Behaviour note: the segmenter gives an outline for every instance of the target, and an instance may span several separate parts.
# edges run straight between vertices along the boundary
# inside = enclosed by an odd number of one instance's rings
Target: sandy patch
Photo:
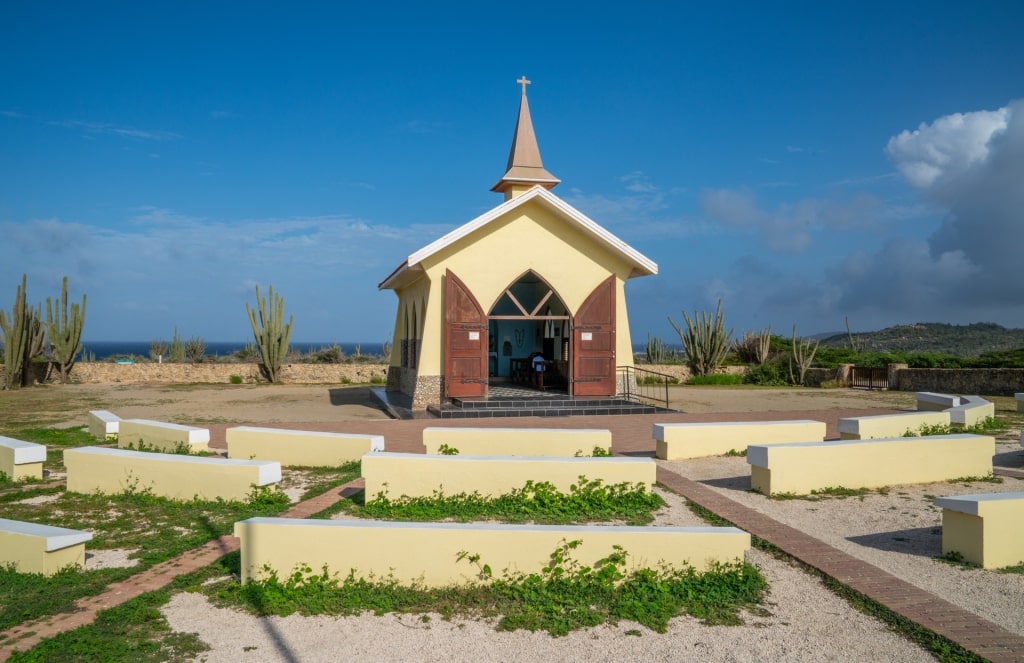
[[[138,565],[138,560],[129,558],[128,556],[138,551],[135,549],[108,549],[106,550],[87,550],[86,555],[86,570],[94,570],[108,568],[130,568]]]

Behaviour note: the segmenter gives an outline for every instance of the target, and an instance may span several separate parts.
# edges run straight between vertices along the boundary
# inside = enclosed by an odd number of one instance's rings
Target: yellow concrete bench
[[[975,426],[982,423],[987,419],[995,416],[995,408],[993,403],[975,395],[961,397],[961,404],[947,410],[951,418],[951,425],[960,428]]]
[[[571,457],[578,454],[589,456],[596,446],[610,452],[612,437],[610,430],[594,429],[491,428],[426,427],[423,431],[423,442],[427,454],[437,454],[442,444],[458,450],[461,455],[506,455]]]
[[[51,575],[67,567],[85,567],[85,543],[93,538],[92,533],[65,528],[0,518],[0,566],[12,564],[18,572]]]
[[[8,479],[15,481],[27,479],[41,479],[43,475],[43,464],[46,460],[47,446],[7,437],[0,437],[0,473],[6,475]]]
[[[628,568],[657,568],[661,561],[678,568],[688,564],[703,572],[713,564],[741,561],[750,546],[750,535],[734,527],[660,527],[516,525],[485,523],[469,524],[267,518],[263,517],[236,522],[233,534],[240,539],[242,583],[267,577],[271,570],[283,579],[304,563],[319,572],[324,566],[343,577],[351,570],[358,577],[393,578],[404,585],[416,582],[432,587],[475,582],[478,568],[464,560],[456,561],[462,552],[480,556],[480,564],[488,564],[499,578],[503,570],[537,573],[550,562],[550,556],[563,542],[579,540],[583,543],[572,552],[573,559],[588,566],[610,554],[616,544],[628,552]]]
[[[943,509],[942,548],[944,554],[952,552],[960,553],[966,561],[988,568],[998,568],[1016,565],[1024,561],[1024,533],[1021,528],[1024,521],[1024,492],[1006,493],[978,494],[935,498],[934,504]]]
[[[279,462],[259,460],[241,460],[136,451],[96,447],[82,447],[64,451],[64,461],[67,471],[67,490],[80,493],[98,492],[108,494],[148,490],[155,495],[175,499],[190,500],[195,497],[206,500],[245,500],[254,487],[273,486],[281,480],[281,466]]]
[[[565,493],[584,476],[590,481],[601,480],[604,485],[641,483],[649,491],[656,480],[656,463],[651,458],[615,457],[571,457],[434,455],[383,452],[363,455],[361,469],[365,484],[366,500],[372,500],[382,491],[390,498],[429,496],[440,489],[446,495],[477,492],[485,496],[498,496],[522,488],[528,481],[552,483],[559,492]]]
[[[995,437],[964,434],[937,436],[781,444],[777,445],[752,445],[748,447],[747,461],[751,466],[751,485],[753,489],[767,495],[782,493],[807,494],[814,490],[840,486],[853,489],[936,482],[971,476],[987,476],[992,474],[992,460],[995,450]]]
[[[1015,393],[1016,406],[1017,412],[1024,412],[1024,393]]]
[[[140,419],[125,419],[119,423],[118,448],[139,448],[141,443],[147,448],[173,453],[180,445],[185,445],[190,452],[208,451],[210,437],[208,429],[170,423]]]
[[[356,461],[369,452],[384,451],[384,437],[380,435],[335,433],[241,426],[226,429],[226,439],[229,458],[276,460],[283,466],[338,466],[351,461]]]
[[[725,454],[734,450],[744,450],[751,444],[768,444],[803,441],[822,441],[826,434],[826,423],[810,420],[794,420],[790,421],[756,421],[654,424],[652,435],[656,442],[656,457],[665,460],[687,459]]]
[[[120,417],[106,410],[93,410],[88,413],[88,428],[90,436],[100,440],[104,440],[118,436],[119,432]]]
[[[941,411],[961,405],[961,400],[959,396],[930,392],[916,392],[915,396],[916,400],[917,411]]]
[[[918,411],[913,412],[845,418],[838,419],[838,429],[841,440],[860,440],[880,438],[895,438],[903,436],[909,431],[916,435],[923,426],[951,426],[951,418],[948,411]]]

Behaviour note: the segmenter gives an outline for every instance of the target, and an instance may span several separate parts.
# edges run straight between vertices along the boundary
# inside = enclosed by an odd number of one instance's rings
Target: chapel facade
[[[525,383],[533,358],[541,355],[547,367],[545,386],[563,389],[572,397],[613,396],[620,392],[619,367],[634,365],[624,288],[627,279],[656,274],[658,266],[550,191],[561,181],[543,167],[527,101],[526,87],[530,82],[523,77],[519,111],[506,171],[491,190],[503,194],[504,202],[410,255],[377,286],[396,292],[398,303],[386,390],[408,394],[416,411],[452,398],[486,398],[492,384],[509,381]]]

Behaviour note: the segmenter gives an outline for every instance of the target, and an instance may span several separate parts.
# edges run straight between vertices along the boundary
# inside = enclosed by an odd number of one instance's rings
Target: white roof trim
[[[637,251],[579,211],[542,187],[535,186],[528,191],[509,200],[459,227],[410,255],[407,260],[406,269],[415,265],[437,252],[456,242],[511,210],[535,198],[539,198],[579,225],[597,239],[644,270],[653,275],[658,273],[658,265]]]

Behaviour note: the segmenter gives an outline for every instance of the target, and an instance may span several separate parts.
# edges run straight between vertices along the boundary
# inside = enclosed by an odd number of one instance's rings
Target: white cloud
[[[905,130],[890,139],[885,149],[886,153],[913,186],[926,189],[933,186],[942,178],[956,178],[985,161],[989,154],[989,144],[993,137],[1006,130],[1011,110],[1005,107],[995,111],[981,111],[965,113],[956,113],[939,118],[930,125],[923,123],[914,131]]]
[[[756,230],[766,248],[777,253],[796,253],[806,251],[813,244],[813,233],[827,229],[846,229],[870,226],[878,220],[880,204],[874,197],[864,194],[842,201],[806,199],[791,203],[782,203],[772,212],[761,209],[754,194],[749,189],[714,189],[701,192],[700,201],[704,215],[713,221],[718,221],[737,228]]]
[[[51,124],[62,127],[83,129],[92,134],[100,134],[113,135],[130,138],[161,141],[179,139],[180,135],[172,132],[161,130],[145,130],[105,123],[99,123],[74,120],[52,122]]]

